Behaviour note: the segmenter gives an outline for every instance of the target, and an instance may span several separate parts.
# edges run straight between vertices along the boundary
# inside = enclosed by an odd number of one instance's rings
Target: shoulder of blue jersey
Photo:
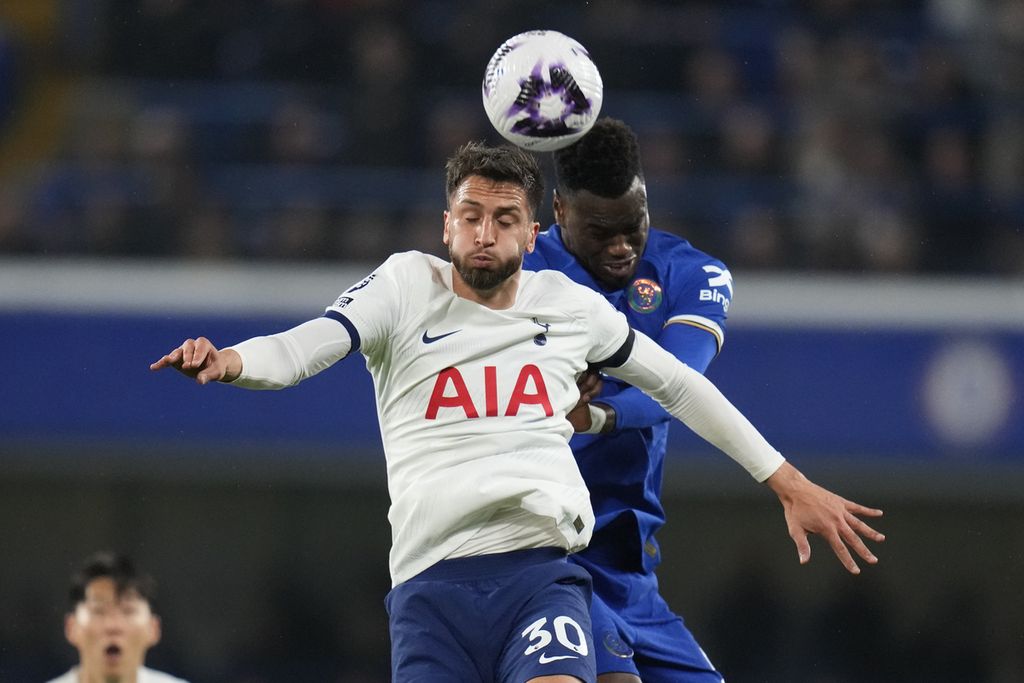
[[[666,273],[673,270],[676,277],[698,280],[704,277],[703,273],[714,272],[718,274],[729,273],[724,262],[698,249],[686,240],[674,234],[652,228],[649,239],[645,258],[653,263],[659,272]],[[719,284],[709,286],[724,286],[724,280]],[[731,292],[731,274],[728,280]]]

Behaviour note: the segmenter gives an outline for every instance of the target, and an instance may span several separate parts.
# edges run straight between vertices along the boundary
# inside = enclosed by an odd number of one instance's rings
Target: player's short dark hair
[[[117,596],[122,596],[130,592],[136,593],[150,605],[150,609],[155,611],[156,583],[151,575],[138,571],[131,559],[123,555],[107,551],[99,551],[86,558],[78,570],[72,575],[69,596],[69,605],[71,612],[85,600],[87,587],[92,581],[102,578],[110,578],[114,583]]]
[[[570,194],[584,189],[603,198],[618,198],[628,190],[637,176],[644,179],[637,138],[632,129],[621,120],[603,117],[596,121],[592,128],[577,142],[554,153],[554,163],[557,188],[560,194]]]
[[[536,158],[530,153],[520,148],[510,145],[492,147],[480,142],[470,142],[460,146],[446,164],[446,190],[449,201],[458,187],[468,177],[476,175],[498,182],[510,182],[521,186],[525,191],[532,217],[537,214],[543,197],[544,189],[543,176]]]

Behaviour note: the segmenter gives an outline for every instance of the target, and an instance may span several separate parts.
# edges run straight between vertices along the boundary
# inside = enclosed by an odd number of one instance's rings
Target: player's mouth
[[[495,263],[496,259],[484,253],[481,253],[470,256],[469,261],[472,266],[477,267],[488,267]]]
[[[117,644],[109,644],[104,650],[104,655],[105,659],[108,664],[115,664],[120,662],[123,652],[121,646]]]
[[[636,257],[629,257],[631,258],[608,261],[601,262],[601,268],[611,276],[615,278],[625,278],[631,275],[636,263]]]

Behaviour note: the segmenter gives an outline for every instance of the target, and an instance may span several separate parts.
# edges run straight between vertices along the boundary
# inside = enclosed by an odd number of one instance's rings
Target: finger
[[[579,391],[583,395],[591,395],[599,390],[601,382],[598,376],[592,373],[582,375],[578,384]]]
[[[208,340],[203,337],[199,337],[196,341],[193,352],[192,365],[193,368],[202,368],[207,363],[213,349]]]
[[[193,367],[192,361],[195,350],[195,340],[191,339],[187,339],[183,343],[180,348],[182,356],[182,360],[181,367],[185,369]]]
[[[854,560],[849,550],[838,533],[832,533],[827,538],[828,542],[834,553],[844,567],[852,574],[859,574],[861,570]]]
[[[885,541],[885,535],[879,532],[857,517],[847,512],[846,519],[847,523],[859,534],[875,542],[881,542]]]
[[[175,349],[168,354],[165,355],[150,365],[151,370],[158,370],[170,366],[172,366],[181,361],[181,350],[180,347]]]
[[[870,564],[877,564],[878,558],[870,551],[861,538],[852,528],[844,527],[840,532],[842,538],[846,543],[847,546],[852,548],[859,556]]]
[[[208,367],[196,375],[196,380],[200,385],[204,385],[212,381],[218,381],[222,378],[223,374],[213,367]]]
[[[870,508],[844,499],[844,505],[847,511],[859,515],[874,517],[880,517],[884,515],[883,510],[874,508]]]

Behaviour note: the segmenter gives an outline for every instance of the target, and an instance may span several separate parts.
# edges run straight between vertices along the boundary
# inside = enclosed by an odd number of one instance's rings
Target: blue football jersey
[[[595,400],[612,406],[616,412],[616,429],[607,435],[575,435],[570,443],[590,492],[596,518],[595,534],[585,553],[596,561],[628,571],[652,571],[661,559],[655,534],[666,521],[660,497],[670,414],[639,390],[610,377],[605,377],[601,397]],[[698,250],[682,238],[653,228],[632,283],[624,289],[606,292],[564,247],[559,226],[555,224],[538,236],[535,252],[526,255],[524,266],[530,270],[557,269],[573,280],[603,294],[614,307],[625,314],[632,327],[642,331],[693,368],[702,373],[724,344],[725,322],[733,291],[731,275],[723,263]]]

